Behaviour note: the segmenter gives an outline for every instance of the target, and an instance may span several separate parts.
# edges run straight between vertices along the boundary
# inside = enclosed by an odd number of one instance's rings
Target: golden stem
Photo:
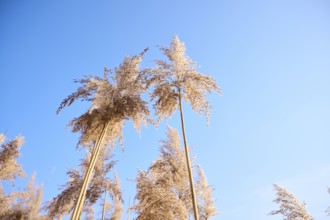
[[[86,193],[94,168],[101,149],[103,140],[105,136],[108,124],[107,122],[103,127],[100,135],[95,145],[91,156],[90,163],[86,172],[81,190],[73,212],[71,218],[71,220],[79,220],[82,212],[83,206],[85,201]]]
[[[183,136],[185,153],[187,166],[189,175],[190,187],[193,205],[193,208],[195,220],[199,220],[199,218],[197,204],[195,193],[193,178],[190,161],[187,143],[186,138],[184,122],[184,119],[182,107],[181,95],[180,88],[179,90],[179,100],[180,114],[181,120],[182,132]]]

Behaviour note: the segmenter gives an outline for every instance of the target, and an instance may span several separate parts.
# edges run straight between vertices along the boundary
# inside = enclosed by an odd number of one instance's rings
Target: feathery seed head
[[[13,185],[16,177],[24,177],[25,173],[21,165],[17,163],[17,160],[20,155],[19,151],[20,147],[24,144],[24,138],[21,136],[17,136],[12,140],[10,140],[0,145],[0,180],[7,180],[12,181]],[[3,139],[5,139],[4,136],[3,134]]]
[[[299,203],[293,194],[289,193],[286,189],[278,186],[279,185],[273,184],[274,189],[276,192],[276,196],[277,196],[274,201],[274,202],[279,204],[280,205],[280,209],[271,212],[270,215],[282,214],[285,217],[284,220],[298,219],[305,220],[313,220],[313,216],[309,215],[305,208],[306,203]]]
[[[200,114],[205,114],[208,118],[209,114],[210,105],[206,98],[207,94],[213,91],[221,94],[221,90],[213,78],[197,71],[197,65],[186,56],[184,43],[180,41],[176,35],[172,41],[170,47],[161,48],[161,50],[167,58],[169,62],[162,60],[155,60],[156,66],[154,69],[148,69],[146,72],[146,85],[149,87],[153,85],[154,89],[151,94],[151,101],[155,100],[154,107],[156,114],[160,120],[166,117],[170,117],[179,107],[179,98],[181,98],[190,104],[193,110]]]
[[[107,125],[105,137],[107,145],[114,146],[118,138],[122,144],[122,129],[125,120],[133,120],[135,129],[139,130],[141,124],[146,125],[148,121],[151,121],[146,102],[142,99],[141,95],[145,90],[139,70],[139,65],[146,50],[140,54],[132,57],[126,57],[123,62],[113,72],[105,69],[104,78],[90,76],[78,81],[81,85],[76,91],[63,100],[57,112],[59,113],[64,107],[69,106],[75,101],[79,99],[92,102],[92,104],[88,111],[79,117],[69,122],[73,132],[80,132],[81,136],[78,144],[84,147],[95,143],[104,126]]]

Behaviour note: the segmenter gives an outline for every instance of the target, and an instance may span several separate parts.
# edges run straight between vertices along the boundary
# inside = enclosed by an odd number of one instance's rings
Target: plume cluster
[[[178,134],[175,129],[169,127],[166,140],[161,141],[160,156],[155,162],[153,162],[147,171],[139,171],[136,181],[137,185],[137,194],[136,198],[138,202],[133,208],[138,214],[137,220],[156,219],[187,219],[190,214],[192,214],[191,193],[190,191],[187,167],[184,157],[184,152],[180,147],[180,139]],[[200,204],[200,212],[206,219],[216,214],[211,192],[211,188],[202,176],[196,182],[199,190],[204,190],[206,187],[209,191],[205,195],[203,191],[198,192]]]
[[[112,220],[119,220],[121,219],[122,211],[123,213],[122,201],[121,197],[117,194],[116,196],[116,193],[113,197],[113,206],[109,208],[110,212],[112,209],[112,212],[109,219]],[[117,174],[115,174],[114,178],[114,182],[117,187],[119,188],[120,186],[120,181]]]
[[[175,35],[169,47],[160,48],[168,60],[155,60],[156,68],[147,68],[140,70],[139,66],[147,49],[135,56],[126,57],[118,67],[112,70],[104,68],[104,77],[88,76],[74,82],[81,84],[76,91],[63,100],[58,109],[58,113],[78,100],[90,102],[92,104],[84,114],[68,122],[73,132],[81,133],[77,146],[89,149],[90,155],[81,164],[81,171],[70,169],[67,173],[70,178],[69,182],[62,186],[62,192],[51,200],[45,208],[48,212],[50,217],[58,217],[69,214],[73,210],[72,219],[79,219],[83,205],[86,218],[92,218],[93,214],[92,206],[109,187],[113,197],[114,205],[114,211],[111,219],[118,219],[121,212],[121,198],[119,188],[116,192],[116,184],[105,177],[112,166],[104,157],[106,152],[114,147],[118,140],[122,147],[123,139],[122,129],[126,120],[132,120],[135,128],[139,131],[142,124],[154,123],[150,116],[147,102],[142,99],[143,93],[149,93],[158,121],[169,117],[179,108],[182,115],[181,100],[188,102],[196,113],[209,115],[210,104],[206,99],[207,94],[213,91],[222,94],[214,79],[197,71],[197,65],[186,56],[184,44]],[[154,205],[145,219],[169,219],[182,219],[189,216],[192,210],[197,210],[196,206],[192,207],[191,198],[194,193],[192,182],[190,163],[184,160],[185,152],[180,149],[180,140],[175,130],[169,128],[168,140],[162,142],[161,155],[157,162],[153,163],[147,172],[140,171],[137,182],[141,189],[140,196],[145,193],[145,189],[149,187],[153,194],[159,197],[153,202],[148,205]],[[199,212],[206,218],[215,214],[212,198],[205,198],[211,196],[212,189],[208,184],[202,171],[198,171],[199,176],[196,183],[200,184],[198,190],[204,190],[208,195],[199,192]],[[166,204],[172,208],[166,208],[161,204]],[[104,200],[104,208],[106,208],[106,200]],[[136,210],[140,209],[136,206]]]
[[[213,187],[209,185],[205,174],[199,165],[198,167],[197,165],[197,180],[196,189],[198,201],[198,208],[201,220],[206,220],[215,215],[216,215],[217,211],[215,207],[214,200],[212,193],[213,191]]]
[[[139,129],[141,124],[146,124],[150,119],[147,103],[140,97],[145,90],[139,70],[139,65],[146,50],[138,55],[130,57],[126,57],[121,65],[113,71],[106,69],[104,71],[104,77],[88,76],[81,80],[77,80],[81,85],[76,91],[64,99],[57,111],[58,114],[64,107],[69,106],[78,99],[93,102],[87,112],[69,122],[73,132],[80,132],[81,136],[78,144],[84,147],[95,144],[102,130],[106,125],[105,142],[106,145],[114,146],[118,138],[122,142],[122,130],[125,120],[132,120],[136,129]]]
[[[32,219],[39,220],[45,220],[49,218],[40,214],[40,207],[42,198],[43,188],[41,187],[37,187],[34,183],[34,174],[29,181],[26,189],[22,192],[14,192],[8,195],[5,195],[4,191],[0,189],[0,219],[5,220],[28,220]]]
[[[155,60],[156,67],[147,69],[144,73],[145,82],[147,87],[155,87],[151,93],[151,100],[155,101],[153,106],[159,119],[166,117],[170,117],[179,107],[179,98],[183,99],[189,103],[195,112],[209,116],[210,103],[206,99],[206,95],[214,90],[221,95],[221,90],[213,78],[197,71],[197,65],[186,56],[185,51],[185,46],[183,42],[182,43],[176,35],[172,41],[169,47],[160,48],[161,50],[168,60]]]
[[[86,194],[86,200],[85,204],[84,209],[86,216],[91,219],[93,215],[93,210],[92,206],[100,199],[103,193],[107,190],[112,197],[117,197],[121,200],[121,193],[119,188],[117,184],[113,181],[106,177],[106,176],[114,166],[115,162],[111,160],[110,153],[109,149],[103,148],[103,151],[102,151],[95,167],[92,179]],[[81,171],[75,169],[71,169],[66,172],[69,177],[68,182],[61,187],[61,193],[52,199],[44,208],[47,212],[49,217],[53,218],[68,215],[72,210],[81,188],[84,176],[90,161],[90,154],[89,151],[86,155],[86,158],[81,161]]]
[[[270,215],[275,215],[279,214],[283,215],[284,219],[285,220],[293,220],[291,219],[300,220],[313,220],[312,216],[306,211],[305,207],[306,203],[299,203],[293,194],[289,193],[286,189],[278,186],[279,185],[274,184],[273,186],[275,191],[276,191],[276,198],[274,202],[279,204],[280,205],[280,209],[271,212]]]
[[[13,139],[6,142],[5,141],[5,135],[1,134],[0,135],[0,180],[8,180],[13,182],[14,184],[14,180],[18,177],[25,177],[25,173],[22,168],[23,167],[19,164],[18,164],[17,160],[20,155],[19,150],[23,144],[24,143],[24,139],[22,136],[18,136]]]
[[[20,155],[19,151],[22,146],[24,142],[24,138],[22,136],[18,136],[11,140],[5,142],[5,135],[0,134],[0,142],[1,146],[0,153],[0,219],[5,220],[27,220],[31,219],[40,220],[45,220],[48,218],[40,214],[40,208],[43,190],[42,186],[39,187],[34,184],[35,175],[32,175],[25,190],[23,191],[7,193],[4,190],[2,186],[2,181],[10,181],[14,185],[15,181],[17,177],[25,177],[26,175],[21,165],[16,161]]]

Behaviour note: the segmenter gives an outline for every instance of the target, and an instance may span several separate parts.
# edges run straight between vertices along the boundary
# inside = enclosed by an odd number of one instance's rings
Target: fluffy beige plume
[[[214,90],[217,93],[221,94],[221,90],[213,78],[197,71],[197,65],[186,56],[184,43],[180,41],[176,35],[172,41],[170,47],[161,48],[162,51],[166,56],[170,62],[163,60],[156,60],[156,68],[148,69],[145,73],[146,85],[155,87],[151,95],[151,99],[155,101],[154,108],[159,119],[166,117],[170,117],[179,107],[179,96],[190,104],[193,110],[201,114],[209,115],[210,105],[206,99],[206,95]]]
[[[107,129],[104,143],[111,146],[115,145],[117,139],[123,140],[122,135],[122,130],[125,120],[132,120],[136,129],[139,130],[141,123],[145,125],[151,120],[146,102],[141,97],[142,93],[145,92],[145,87],[143,84],[141,75],[139,71],[139,65],[146,50],[139,55],[125,58],[122,64],[114,70],[105,69],[104,77],[88,76],[81,80],[77,80],[81,85],[76,91],[63,100],[57,111],[58,114],[64,108],[79,99],[91,102],[91,106],[87,112],[69,122],[69,126],[72,127],[72,131],[81,133],[80,139],[78,144],[84,147],[95,144],[105,124],[107,124]]]
[[[82,183],[85,173],[90,162],[90,154],[88,151],[85,158],[81,162],[81,171],[75,169],[71,169],[66,172],[69,178],[68,182],[60,187],[61,191],[59,195],[58,195],[48,202],[44,208],[50,218],[54,218],[67,215],[71,212],[74,207],[75,200],[77,199]],[[110,152],[107,148],[103,148],[103,149],[99,156],[91,182],[86,194],[86,201],[84,209],[84,213],[89,213],[89,216],[92,216],[91,210],[91,206],[95,204],[99,200],[107,188],[115,195],[121,198],[121,193],[117,188],[115,183],[106,177],[106,176],[114,166],[115,162],[111,160]]]
[[[148,170],[149,171],[139,171],[136,181],[137,193],[136,198],[138,202],[133,208],[138,214],[137,219],[139,220],[156,219],[186,219],[193,214],[193,209],[191,201],[191,195],[186,162],[184,157],[185,153],[180,146],[180,139],[176,130],[172,128],[168,128],[167,139],[161,141],[160,155],[156,161],[152,163]],[[207,218],[212,217],[215,213],[212,197],[212,190],[206,182],[205,176],[198,179],[196,183],[199,187],[197,189],[197,194],[200,199],[200,215]]]
[[[139,130],[141,124],[147,124],[147,121],[152,121],[149,114],[147,104],[141,97],[146,88],[143,81],[143,78],[139,70],[139,65],[143,56],[148,49],[136,56],[130,57],[126,57],[121,65],[113,71],[105,69],[104,78],[94,77],[87,77],[79,81],[82,85],[73,93],[63,100],[57,111],[58,114],[64,107],[71,105],[75,101],[79,99],[90,101],[92,104],[88,111],[79,117],[72,120],[69,124],[72,128],[72,132],[80,132],[81,134],[78,145],[85,147],[92,145],[94,149],[91,157],[91,161],[86,172],[71,219],[78,220],[82,212],[86,194],[99,153],[104,146],[114,147],[119,138],[122,147],[123,140],[122,129],[126,120],[132,120],[136,129]]]
[[[18,177],[25,177],[25,172],[24,172],[22,167],[17,161],[20,155],[19,150],[23,144],[25,139],[21,136],[17,136],[12,140],[10,140],[0,145],[0,180],[7,180],[12,181],[13,185],[14,184],[14,180]],[[1,141],[0,142],[4,142],[5,138],[5,137],[2,133],[0,136]]]
[[[300,220],[313,220],[313,217],[306,211],[305,207],[305,203],[299,203],[293,194],[289,193],[286,189],[278,186],[279,185],[274,184],[273,186],[275,191],[276,191],[276,198],[274,202],[279,204],[280,205],[280,209],[271,212],[270,215],[275,215],[279,214],[283,215],[284,219],[285,220],[299,219]]]
[[[185,132],[185,127],[183,110],[182,105],[182,99],[189,103],[193,110],[200,114],[205,114],[209,123],[209,110],[211,106],[206,98],[207,94],[213,91],[221,94],[221,90],[214,79],[197,71],[197,65],[186,56],[184,43],[180,41],[176,35],[172,41],[170,47],[161,48],[161,50],[166,56],[168,60],[156,60],[156,67],[151,69],[144,70],[144,78],[147,88],[151,87],[153,90],[151,93],[151,101],[155,101],[153,105],[159,120],[172,115],[179,108],[185,152],[186,163],[188,169],[191,197],[194,213],[195,220],[199,220],[197,202],[194,187],[194,183],[192,169],[190,165],[190,160]]]
[[[43,190],[42,186],[38,187],[34,184],[35,175],[32,175],[25,190],[21,192],[14,192],[10,194],[3,197],[3,195],[0,196],[0,200],[2,200],[0,203],[0,219],[5,220],[20,219],[49,220],[49,218],[40,214],[40,208],[42,197]]]
[[[196,189],[198,201],[198,205],[200,216],[201,219],[205,219],[206,220],[210,218],[215,215],[216,215],[217,211],[214,204],[214,199],[212,194],[213,190],[212,186],[208,184],[206,176],[200,166],[197,166],[197,175],[198,173],[197,180]]]
[[[114,205],[113,206],[114,209],[111,215],[110,220],[120,220],[122,215],[123,209],[122,204],[122,200],[118,195],[114,195],[113,198]],[[120,188],[120,181],[118,177],[117,173],[115,173],[114,183],[119,190]]]

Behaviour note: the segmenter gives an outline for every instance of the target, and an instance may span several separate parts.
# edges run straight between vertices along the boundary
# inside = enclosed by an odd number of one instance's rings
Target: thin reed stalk
[[[86,174],[84,178],[83,184],[80,191],[79,196],[77,200],[76,205],[73,211],[71,218],[71,220],[79,220],[82,212],[83,206],[85,201],[86,193],[94,168],[102,146],[103,140],[105,136],[108,124],[107,122],[103,127],[100,135],[95,145],[91,156],[90,163],[87,170]]]
[[[181,122],[182,132],[184,142],[185,156],[186,157],[187,169],[189,174],[189,178],[191,194],[193,206],[194,216],[195,220],[199,220],[199,218],[197,204],[194,186],[192,170],[191,171],[191,166],[189,154],[186,137],[185,131],[184,118],[182,106],[181,95],[180,89],[179,91],[179,106]]]

